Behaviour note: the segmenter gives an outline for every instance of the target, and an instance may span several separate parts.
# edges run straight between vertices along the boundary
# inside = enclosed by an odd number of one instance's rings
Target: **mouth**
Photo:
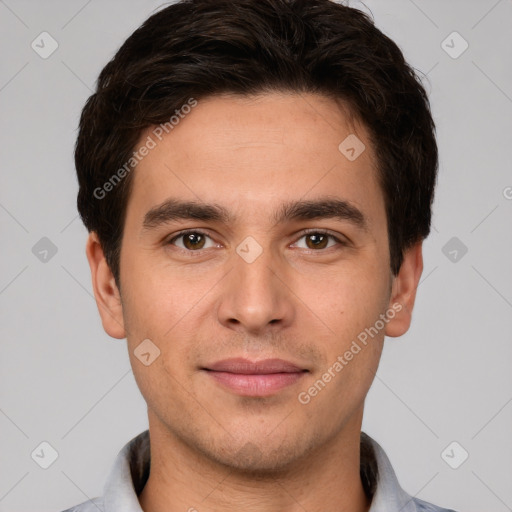
[[[241,396],[270,396],[298,382],[309,371],[290,362],[280,359],[269,359],[258,361],[252,361],[242,358],[235,358],[217,362],[201,369],[218,384],[224,388]]]

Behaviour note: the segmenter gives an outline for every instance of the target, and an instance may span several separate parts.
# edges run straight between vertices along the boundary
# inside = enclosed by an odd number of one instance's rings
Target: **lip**
[[[202,369],[220,385],[241,396],[269,396],[299,381],[309,371],[288,361],[280,359],[268,359],[254,362],[244,358],[235,358],[219,361]]]
[[[230,359],[222,360],[212,364],[204,369],[215,371],[249,375],[262,374],[287,373],[292,373],[301,372],[306,370],[290,362],[280,359],[268,359],[257,361],[251,361],[245,358],[232,358]]]

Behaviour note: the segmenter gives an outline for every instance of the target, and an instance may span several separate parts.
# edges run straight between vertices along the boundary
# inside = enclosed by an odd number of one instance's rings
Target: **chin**
[[[283,440],[271,439],[264,433],[258,440],[244,441],[237,450],[232,438],[226,438],[227,445],[213,452],[211,444],[208,450],[202,449],[203,454],[215,462],[224,466],[230,471],[234,471],[240,476],[255,479],[264,479],[275,478],[290,472],[299,462],[307,457],[314,446],[298,436],[293,442],[289,436]]]

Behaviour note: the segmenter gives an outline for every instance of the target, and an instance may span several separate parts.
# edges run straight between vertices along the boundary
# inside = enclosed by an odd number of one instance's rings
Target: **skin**
[[[86,248],[96,300],[105,331],[114,338],[126,338],[134,375],[148,408],[152,460],[150,477],[138,500],[146,512],[200,511],[331,512],[369,510],[359,475],[359,444],[364,402],[378,366],[385,336],[397,337],[408,331],[417,287],[423,267],[421,241],[406,251],[399,275],[391,274],[384,198],[376,179],[375,158],[365,128],[349,118],[337,102],[319,95],[275,93],[248,98],[224,95],[204,99],[137,165],[126,217],[121,253],[121,294],[117,288],[95,233],[90,234]],[[200,368],[232,356],[260,360],[272,357],[286,359],[308,370],[300,381],[268,397],[244,397],[223,388]],[[363,213],[369,226],[366,232],[348,220],[329,218],[276,224],[271,215],[283,202],[327,196],[348,201]],[[152,230],[142,231],[144,213],[170,197],[224,205],[237,219],[228,225],[213,221],[175,220]],[[308,404],[299,403],[298,394],[314,384],[363,331],[395,304],[403,308]],[[355,161],[349,161],[337,148],[349,134],[356,134],[367,148]],[[147,337],[159,348],[160,356],[149,366],[140,363],[133,350]],[[250,264],[235,251],[238,245],[249,235],[262,247],[262,254]],[[304,229],[326,230],[347,244],[342,245],[329,237],[318,249]],[[186,246],[184,237],[169,242],[182,229],[199,229],[209,236]],[[151,132],[140,135],[143,142]]]

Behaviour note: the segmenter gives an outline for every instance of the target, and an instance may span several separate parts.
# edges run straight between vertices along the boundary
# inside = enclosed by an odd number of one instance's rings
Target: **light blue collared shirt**
[[[150,462],[150,454],[149,431],[146,430],[127,443],[119,453],[104,488],[104,493],[102,497],[98,497],[66,510],[65,512],[143,512],[137,497],[141,492],[149,476]],[[361,438],[361,474],[366,475],[367,487],[374,489],[369,512],[456,512],[442,508],[410,496],[400,486],[394,471],[386,454],[379,444],[363,432]]]

